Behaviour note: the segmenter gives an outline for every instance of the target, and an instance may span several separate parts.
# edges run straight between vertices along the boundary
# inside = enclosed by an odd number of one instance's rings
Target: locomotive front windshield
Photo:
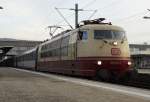
[[[117,31],[107,30],[95,30],[94,33],[94,39],[115,39],[119,40],[120,39],[121,40],[125,38],[125,32],[121,31]]]

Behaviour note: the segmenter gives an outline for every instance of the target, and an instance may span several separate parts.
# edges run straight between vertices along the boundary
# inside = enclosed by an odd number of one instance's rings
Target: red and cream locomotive
[[[39,71],[44,71],[73,75],[81,76],[94,77],[96,76],[104,80],[105,80],[122,77],[123,76],[127,73],[131,71],[131,64],[129,47],[125,32],[121,27],[115,26],[110,23],[103,23],[102,20],[104,19],[98,19],[94,20],[91,20],[83,21],[84,24],[78,28],[70,31],[63,32],[53,37],[48,41],[43,43],[38,46],[34,54],[35,54],[36,58],[32,58],[35,62],[35,69]],[[19,60],[16,62],[19,63]]]

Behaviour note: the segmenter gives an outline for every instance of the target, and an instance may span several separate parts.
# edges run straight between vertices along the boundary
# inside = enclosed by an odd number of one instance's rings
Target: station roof
[[[0,56],[4,56],[5,54],[13,48],[13,46],[0,46]]]
[[[129,44],[130,48],[140,48],[141,49],[150,48],[150,45],[144,44]]]
[[[139,58],[146,57],[150,57],[150,54],[134,54],[136,55],[131,55],[133,59],[134,58]]]

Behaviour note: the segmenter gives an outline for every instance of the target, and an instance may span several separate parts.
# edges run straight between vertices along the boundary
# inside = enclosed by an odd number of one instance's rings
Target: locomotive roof
[[[122,28],[118,26],[106,24],[89,24],[87,25],[81,26],[80,29],[91,29],[95,30],[93,29],[100,30],[117,30],[124,31],[123,28]]]
[[[39,45],[44,45],[58,39],[62,37],[63,36],[69,35],[73,33],[74,32],[81,30],[93,30],[91,29],[96,30],[113,30],[124,31],[121,27],[113,25],[107,24],[89,24],[81,26],[80,27],[76,29],[70,30],[66,32],[65,31],[55,36],[51,39],[50,40],[45,42]]]

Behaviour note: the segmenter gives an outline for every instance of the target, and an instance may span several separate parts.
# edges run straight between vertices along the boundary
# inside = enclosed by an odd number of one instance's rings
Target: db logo
[[[111,54],[114,55],[120,55],[121,53],[120,49],[118,48],[112,48],[111,50]]]

